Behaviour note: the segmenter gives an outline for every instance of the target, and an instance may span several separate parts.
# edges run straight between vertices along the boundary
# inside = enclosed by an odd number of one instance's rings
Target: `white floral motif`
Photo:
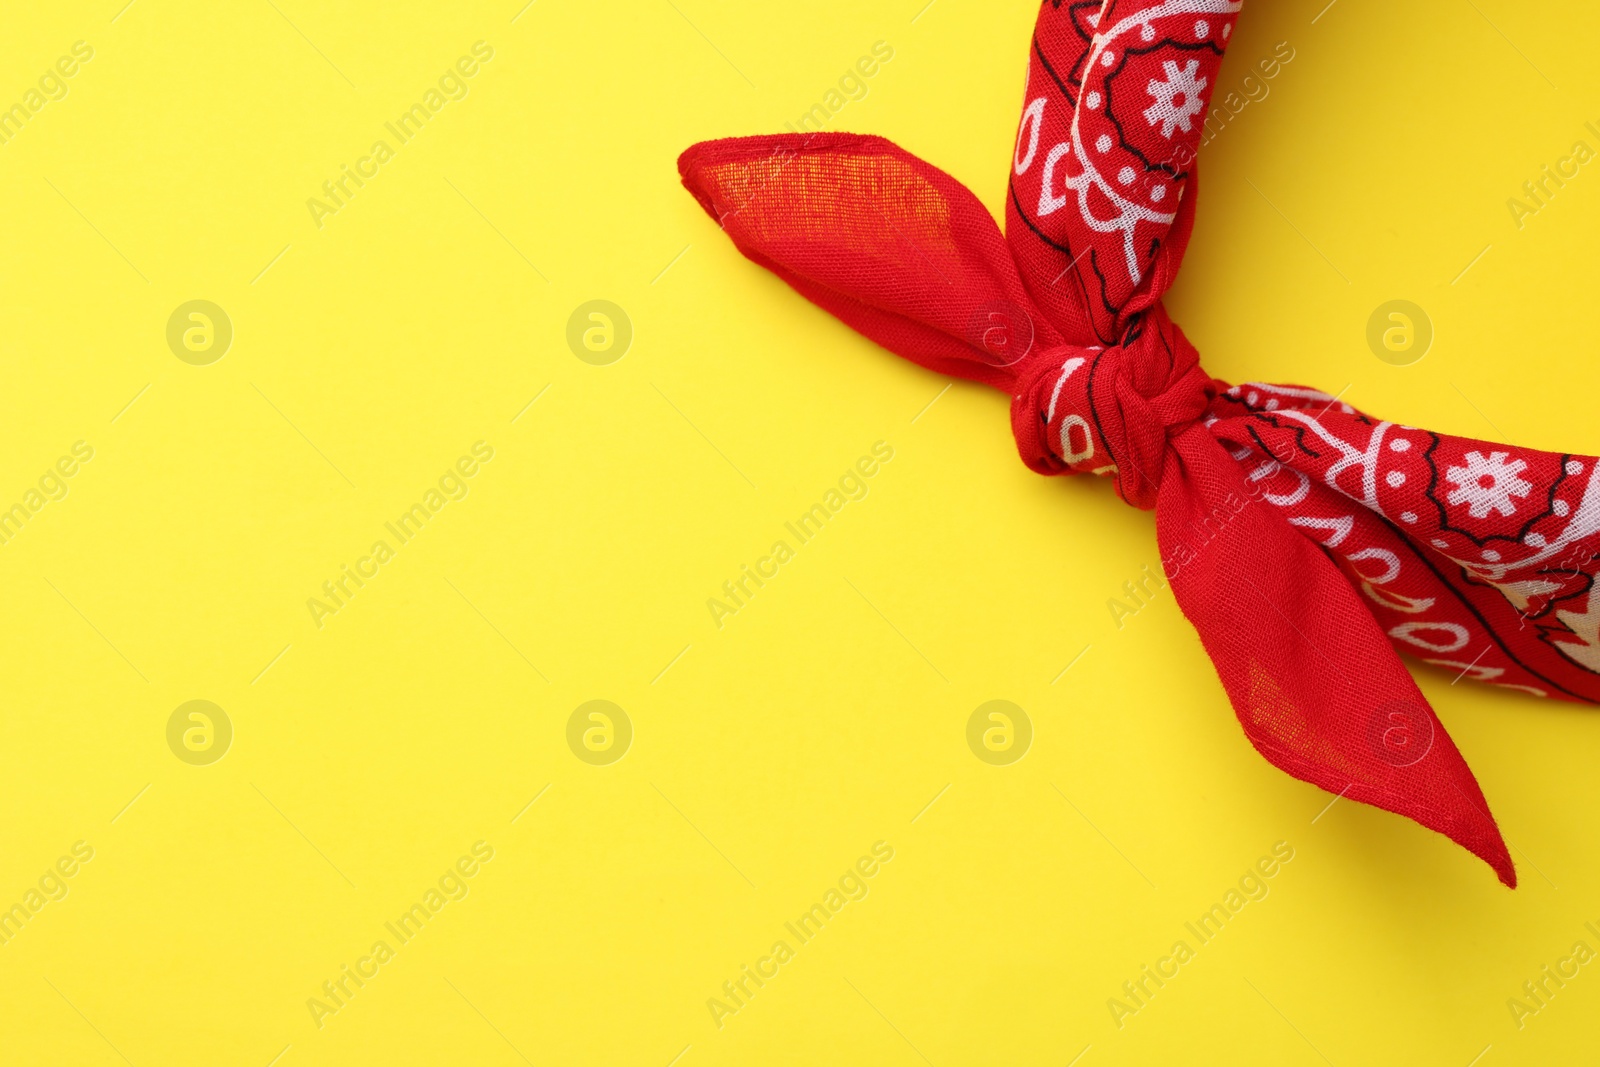
[[[1151,79],[1147,85],[1147,91],[1155,100],[1143,115],[1151,126],[1160,125],[1162,136],[1171,139],[1174,128],[1180,128],[1186,133],[1191,131],[1191,120],[1201,111],[1203,104],[1202,92],[1208,83],[1207,79],[1196,77],[1199,65],[1197,60],[1189,60],[1181,69],[1175,61],[1163,62],[1165,81]]]
[[[1472,518],[1486,518],[1492,511],[1508,517],[1516,512],[1511,497],[1523,498],[1529,495],[1532,485],[1518,476],[1528,465],[1523,459],[1510,460],[1507,451],[1494,451],[1487,457],[1476,451],[1466,453],[1464,466],[1451,466],[1446,472],[1446,477],[1455,488],[1447,495],[1448,502],[1453,505],[1467,503]]]

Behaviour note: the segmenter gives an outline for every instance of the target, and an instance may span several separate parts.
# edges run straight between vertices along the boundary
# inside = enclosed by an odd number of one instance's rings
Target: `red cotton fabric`
[[[1045,0],[1033,36],[1024,108],[1011,165],[1005,235],[970,190],[881,137],[823,133],[726,139],[694,145],[678,161],[684,183],[744,254],[865,335],[928,369],[1007,390],[1022,460],[1039,473],[1109,476],[1125,502],[1154,511],[1161,558],[1178,603],[1199,634],[1249,740],[1274,766],[1327,791],[1407,816],[1469,848],[1514,887],[1516,870],[1475,778],[1396,653],[1398,649],[1478,682],[1559,700],[1600,701],[1600,594],[1593,583],[1600,549],[1600,466],[1593,457],[1548,453],[1460,438],[1375,419],[1327,394],[1306,387],[1215,381],[1159,303],[1179,267],[1192,227],[1196,187],[1194,160],[1211,92],[1241,4],[1222,0]]]

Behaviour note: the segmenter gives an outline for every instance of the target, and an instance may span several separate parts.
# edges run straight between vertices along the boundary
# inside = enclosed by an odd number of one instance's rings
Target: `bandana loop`
[[[1111,476],[1125,502],[1153,511],[1162,575],[1206,650],[1249,742],[1273,765],[1334,795],[1392,810],[1461,843],[1514,887],[1517,872],[1476,779],[1397,654],[1401,650],[1462,679],[1536,696],[1600,703],[1600,457],[1552,453],[1440,434],[1367,416],[1336,395],[1299,385],[1214,381],[1161,305],[1193,231],[1195,159],[1239,0],[1055,0],[1041,4],[1005,207],[1007,230],[961,181],[883,138],[824,132],[720,140],[692,146],[678,161],[683,182],[741,251],[865,336],[930,370],[1007,391],[1018,450],[1035,472]]]

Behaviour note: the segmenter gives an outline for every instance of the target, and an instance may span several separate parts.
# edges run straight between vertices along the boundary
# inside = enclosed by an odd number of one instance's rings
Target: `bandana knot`
[[[743,254],[867,337],[938,374],[992,385],[1012,396],[1012,425],[1022,459],[1038,473],[1111,475],[1124,501],[1153,512],[1162,577],[1207,650],[1248,741],[1275,766],[1334,795],[1396,812],[1459,841],[1514,887],[1516,870],[1477,781],[1395,650],[1439,667],[1438,693],[1461,678],[1535,696],[1600,703],[1600,457],[1546,452],[1448,435],[1373,418],[1334,395],[1301,385],[1214,381],[1162,307],[1192,233],[1197,192],[1195,162],[1240,0],[1054,0],[1040,5],[1006,191],[1004,233],[986,204],[953,176],[882,138],[822,131],[702,142],[678,161],[684,183]],[[1039,613],[1059,610],[1057,591],[1039,590]],[[1116,598],[1107,603],[1117,627],[1132,609]]]
[[[1115,477],[1118,494],[1131,505],[1147,510],[1155,508],[1170,439],[1195,425],[1205,415],[1212,398],[1227,386],[1210,378],[1199,365],[1198,353],[1158,305],[1151,313],[1138,317],[1128,328],[1120,344],[1109,346],[1058,345],[1029,355],[1018,366],[1012,409],[1013,429],[1023,461],[1033,470],[1046,474],[1085,473]]]

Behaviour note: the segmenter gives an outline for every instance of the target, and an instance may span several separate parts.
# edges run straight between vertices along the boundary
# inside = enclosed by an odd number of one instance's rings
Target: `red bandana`
[[[1045,0],[1035,32],[1023,115],[1012,161],[1006,235],[965,186],[882,138],[827,133],[729,139],[696,144],[679,159],[683,182],[746,255],[870,338],[925,367],[1007,390],[1021,458],[1038,473],[1109,475],[1125,502],[1154,511],[1162,560],[1177,601],[1198,632],[1251,743],[1278,768],[1332,792],[1407,816],[1471,849],[1514,887],[1515,868],[1475,778],[1396,654],[1396,648],[1477,681],[1562,700],[1600,701],[1600,587],[1591,587],[1600,548],[1600,466],[1594,458],[1512,448],[1380,421],[1312,388],[1254,383],[1232,386],[1210,377],[1161,304],[1189,241],[1195,202],[1194,160],[1210,95],[1241,4],[1224,0]]]

